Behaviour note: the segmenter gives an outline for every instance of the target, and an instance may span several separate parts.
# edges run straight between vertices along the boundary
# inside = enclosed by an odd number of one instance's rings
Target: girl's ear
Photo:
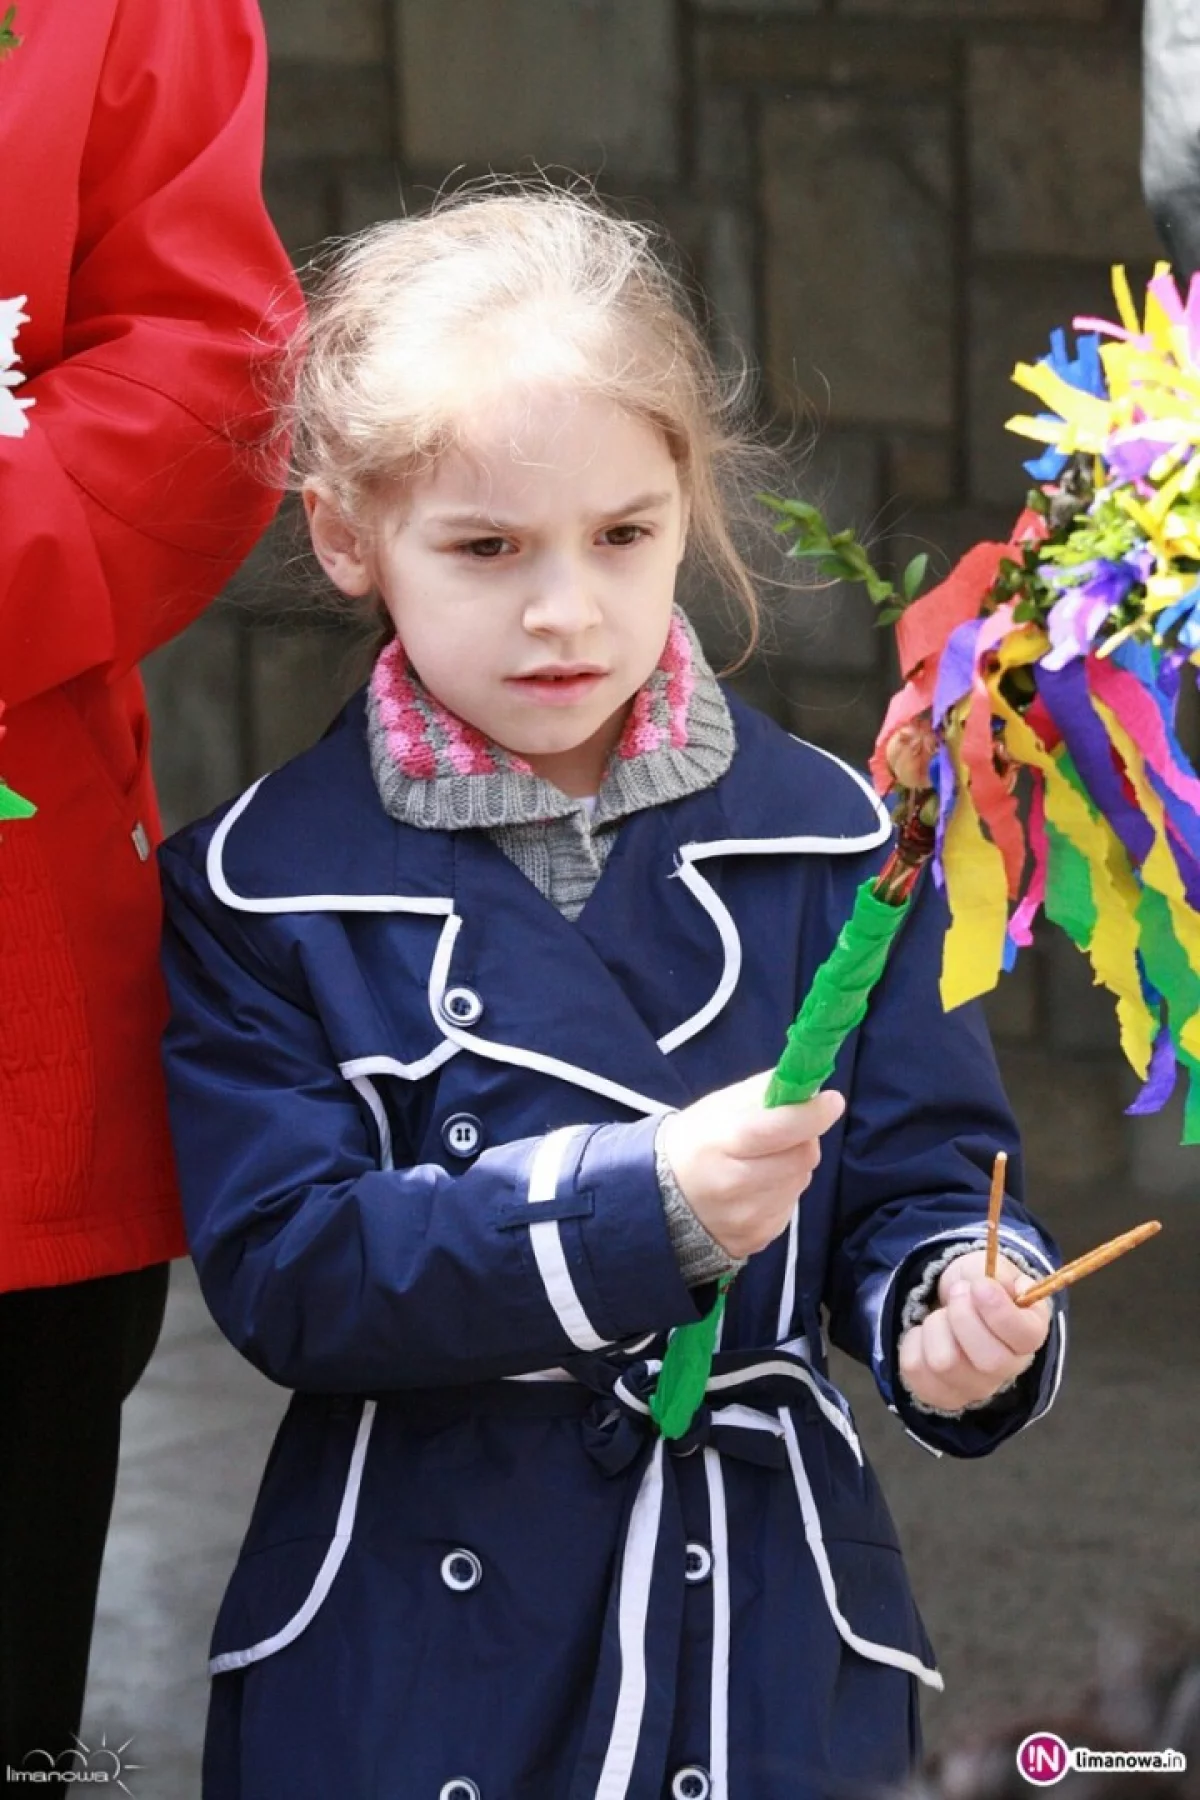
[[[374,589],[374,579],[359,537],[328,494],[314,485],[306,484],[301,493],[314,551],[324,571],[339,590],[349,597],[365,597]]]

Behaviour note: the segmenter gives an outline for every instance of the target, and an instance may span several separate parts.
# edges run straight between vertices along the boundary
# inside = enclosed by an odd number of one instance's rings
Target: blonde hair
[[[684,288],[666,264],[653,228],[613,215],[590,193],[495,180],[439,201],[429,214],[380,224],[336,245],[319,273],[307,323],[294,340],[286,369],[279,442],[289,444],[291,486],[316,485],[358,529],[370,529],[375,503],[459,443],[469,414],[514,383],[549,379],[607,399],[661,431],[690,505],[689,553],[736,598],[749,623],[748,658],[758,641],[760,618],[754,581],[730,525],[762,459],[763,449],[745,415],[746,371],[723,375],[698,328]]]

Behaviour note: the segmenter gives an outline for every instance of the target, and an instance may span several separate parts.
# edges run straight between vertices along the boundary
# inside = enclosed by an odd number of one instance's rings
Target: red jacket
[[[7,707],[0,773],[40,807],[34,820],[6,825],[0,843],[0,1290],[60,1283],[137,1268],[184,1252],[157,1047],[165,1009],[157,967],[160,903],[152,846],[159,836],[138,660],[184,627],[217,592],[267,524],[278,497],[260,484],[243,444],[261,420],[256,381],[280,326],[261,323],[296,308],[295,281],[260,199],[266,46],[252,0],[19,0],[15,25],[24,42],[0,67],[0,296],[27,294],[30,321],[17,340],[34,405],[26,437],[0,439],[0,698]]]

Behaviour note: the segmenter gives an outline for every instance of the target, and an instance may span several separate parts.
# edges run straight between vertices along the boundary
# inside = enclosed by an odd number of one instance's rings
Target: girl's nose
[[[585,572],[575,566],[561,566],[544,570],[527,599],[524,614],[525,628],[533,633],[550,634],[565,637],[578,635],[600,622],[601,612]]]

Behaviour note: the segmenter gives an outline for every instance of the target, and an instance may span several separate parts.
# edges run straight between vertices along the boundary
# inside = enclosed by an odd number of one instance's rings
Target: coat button
[[[455,1778],[441,1787],[438,1800],[482,1800],[480,1788],[471,1780],[466,1778]]]
[[[701,1584],[709,1579],[712,1569],[712,1554],[705,1545],[693,1541],[686,1544],[685,1557],[685,1581],[690,1584]]]
[[[446,1586],[456,1592],[467,1592],[478,1586],[483,1577],[483,1565],[476,1553],[464,1548],[459,1548],[446,1555],[441,1564],[441,1576]]]
[[[441,1013],[449,1023],[461,1027],[473,1026],[482,1017],[484,1009],[483,1002],[476,991],[466,986],[457,986],[446,990],[441,1002]]]
[[[712,1789],[710,1776],[706,1770],[695,1764],[680,1769],[673,1778],[671,1790],[673,1800],[709,1800]]]
[[[475,1115],[466,1112],[452,1114],[444,1121],[441,1131],[443,1145],[454,1156],[464,1158],[476,1156],[483,1143],[483,1132],[481,1122]]]

